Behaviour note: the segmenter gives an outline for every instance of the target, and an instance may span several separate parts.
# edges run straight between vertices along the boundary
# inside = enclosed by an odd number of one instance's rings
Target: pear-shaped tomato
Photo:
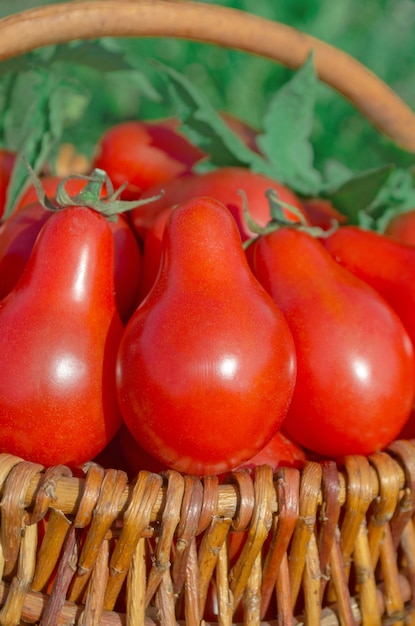
[[[397,436],[410,414],[415,392],[414,377],[415,373],[414,352],[410,338],[397,314],[377,292],[338,264],[319,241],[306,232],[291,228],[283,228],[259,237],[246,251],[254,274],[274,299],[286,317],[295,341],[298,367],[296,385],[291,405],[284,423],[285,432],[306,448],[324,456],[337,457],[347,454],[370,454],[385,447]]]
[[[117,309],[114,294],[113,263],[113,236],[107,219],[88,208],[75,207],[57,211],[43,226],[24,271],[16,286],[0,303],[0,449],[45,465],[66,464],[74,467],[92,458],[102,450],[115,434],[121,423],[115,387],[115,372],[116,356],[123,328]]]
[[[165,465],[190,474],[219,474],[237,466],[257,453],[277,431],[287,412],[295,382],[296,362],[294,344],[285,319],[273,301],[254,277],[246,261],[236,223],[224,205],[214,199],[203,197],[194,199],[175,208],[168,219],[163,236],[161,267],[154,287],[127,324],[119,350],[117,376],[121,411],[129,429],[140,445]]]

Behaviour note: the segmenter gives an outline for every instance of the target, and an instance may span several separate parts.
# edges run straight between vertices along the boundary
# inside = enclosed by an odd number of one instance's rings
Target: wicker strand
[[[101,487],[101,491],[98,500],[94,509],[93,517],[86,536],[78,562],[76,574],[72,581],[69,597],[69,601],[79,602],[83,595],[94,565],[96,559],[107,532],[115,520],[118,512],[119,500],[124,491],[128,478],[124,472],[110,469],[106,471]]]
[[[261,609],[260,613],[261,619],[265,618],[274,589],[284,554],[286,554],[297,522],[299,513],[298,506],[300,483],[300,475],[299,471],[293,468],[283,468],[276,474],[277,484],[278,515],[274,519],[274,530],[269,549],[264,562],[261,598]]]

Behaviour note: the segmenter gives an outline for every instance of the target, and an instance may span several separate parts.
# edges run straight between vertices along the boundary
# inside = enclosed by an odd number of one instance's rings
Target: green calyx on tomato
[[[48,210],[57,211],[72,206],[79,206],[86,207],[97,212],[106,217],[111,221],[115,220],[117,215],[136,208],[141,205],[160,199],[162,192],[156,196],[145,199],[128,201],[119,199],[126,186],[127,182],[115,190],[107,172],[97,168],[88,176],[77,174],[71,175],[63,179],[58,185],[56,192],[56,201],[51,200],[46,194],[41,181],[27,162],[26,163],[30,176],[38,196],[39,202]],[[75,179],[85,181],[85,185],[74,196],[67,191],[67,184]]]
[[[248,204],[247,197],[244,191],[240,189],[239,193],[243,198],[243,209],[246,222],[250,230],[258,235],[267,235],[282,227],[290,227],[304,231],[316,238],[324,238],[329,236],[338,227],[338,223],[334,219],[330,229],[326,230],[318,226],[311,225],[305,214],[296,207],[279,199],[277,191],[273,188],[269,188],[265,192],[270,208],[270,214],[271,218],[267,225],[263,226],[257,223],[250,214]],[[252,238],[242,243],[245,250],[251,245],[255,238]]]

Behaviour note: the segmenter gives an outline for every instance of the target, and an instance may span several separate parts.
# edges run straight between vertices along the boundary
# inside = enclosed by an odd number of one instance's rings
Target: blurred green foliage
[[[170,103],[166,100],[163,80],[148,60],[156,59],[182,72],[204,93],[215,108],[233,113],[260,129],[272,94],[292,75],[290,71],[272,62],[243,53],[198,43],[165,39],[107,39],[102,50],[116,54],[126,62],[117,70],[101,65],[72,58],[71,67],[65,70],[79,85],[72,105],[81,109],[86,124],[69,127],[70,138],[86,151],[103,128],[121,119],[142,118],[155,118],[170,114]],[[413,76],[415,65],[415,2],[411,0],[314,0],[207,0],[209,4],[224,5],[283,22],[324,40],[350,53],[384,80],[415,110],[415,83]],[[322,169],[333,159],[356,171],[392,162],[401,167],[410,167],[414,157],[403,152],[383,137],[344,99],[325,85],[319,85],[312,139],[316,166]],[[1,0],[0,16],[36,6],[54,3],[25,0]]]

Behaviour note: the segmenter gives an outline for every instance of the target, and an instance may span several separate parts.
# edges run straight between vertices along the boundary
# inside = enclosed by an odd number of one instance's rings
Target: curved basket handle
[[[292,69],[300,67],[305,61],[311,50],[314,50],[316,69],[320,79],[343,95],[382,133],[407,152],[415,152],[415,114],[389,86],[362,64],[346,53],[322,41],[281,23],[268,20],[239,10],[221,6],[187,2],[173,2],[166,0],[91,0],[84,2],[69,2],[26,10],[0,20],[0,60],[14,57],[39,47],[71,41],[77,39],[92,39],[106,36],[121,37],[170,37],[193,40],[239,50],[268,58]]]

